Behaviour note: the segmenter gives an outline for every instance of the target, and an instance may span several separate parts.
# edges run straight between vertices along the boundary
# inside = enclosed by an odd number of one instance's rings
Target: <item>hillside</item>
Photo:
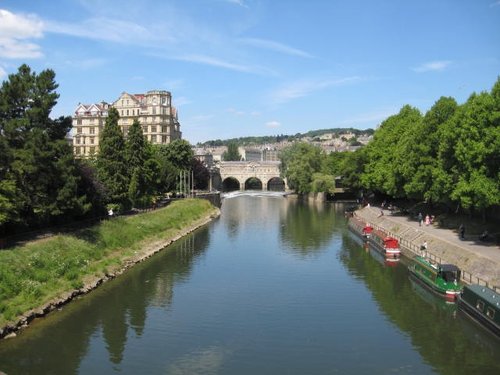
[[[253,136],[234,138],[222,140],[221,139],[211,140],[197,144],[198,147],[209,147],[226,146],[230,143],[235,143],[241,146],[264,145],[264,144],[277,143],[287,141],[289,142],[306,138],[310,139],[320,137],[328,134],[332,134],[335,136],[339,136],[343,134],[351,133],[355,135],[356,137],[362,135],[369,136],[373,135],[374,131],[373,129],[367,129],[363,130],[351,128],[333,128],[327,129],[312,130],[305,133],[298,133],[294,135],[282,135],[266,136]]]

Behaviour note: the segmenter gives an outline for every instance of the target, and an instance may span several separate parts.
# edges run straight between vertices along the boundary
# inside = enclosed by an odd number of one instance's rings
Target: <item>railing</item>
[[[440,264],[444,263],[442,258],[425,250],[423,250],[417,245],[410,240],[401,237],[395,234],[376,224],[370,224],[373,228],[382,232],[389,236],[396,238],[399,242],[401,247],[403,247],[407,250],[415,255],[422,256],[435,262]],[[473,283],[488,287],[498,293],[500,293],[500,286],[491,285],[488,281],[480,278],[465,270],[461,269],[461,280],[465,283],[469,284],[473,284]],[[356,217],[359,221],[359,217]]]

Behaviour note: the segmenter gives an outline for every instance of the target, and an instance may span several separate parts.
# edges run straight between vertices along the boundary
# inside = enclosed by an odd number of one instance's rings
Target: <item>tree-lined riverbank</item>
[[[219,210],[204,200],[189,199],[175,202],[164,208],[150,212],[127,217],[120,217],[105,221],[95,226],[77,231],[71,234],[60,235],[0,251],[0,338],[25,325],[34,318],[45,314],[70,300],[74,297],[92,290],[104,281],[121,273],[134,264],[150,256],[172,242],[202,225],[219,215]]]

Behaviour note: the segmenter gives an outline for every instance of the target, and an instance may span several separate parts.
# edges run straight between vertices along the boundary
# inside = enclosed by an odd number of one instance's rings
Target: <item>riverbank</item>
[[[441,228],[437,224],[420,226],[418,222],[406,216],[392,216],[388,210],[382,210],[385,215],[381,215],[381,209],[374,207],[365,207],[359,210],[355,211],[355,215],[366,222],[379,227],[391,234],[395,235],[414,248],[419,249],[423,241],[427,242],[427,252],[440,258],[445,262],[454,264],[468,273],[487,282],[491,286],[500,287],[500,248],[494,244],[482,243],[476,239],[461,240],[456,232],[447,228]]]
[[[187,199],[175,202],[166,207],[153,211],[128,217],[118,217],[70,234],[59,235],[49,238],[31,242],[25,245],[0,251],[0,338],[14,336],[16,331],[26,327],[33,319],[43,316],[67,303],[76,297],[87,293],[96,288],[104,282],[121,274],[131,267],[156,253],[173,242],[207,223],[220,215],[220,211],[206,200],[194,199]]]

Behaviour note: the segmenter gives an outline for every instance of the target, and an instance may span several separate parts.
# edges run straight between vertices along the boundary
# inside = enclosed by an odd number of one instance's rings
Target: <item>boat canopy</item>
[[[457,281],[457,283],[460,279],[460,275],[461,271],[460,270],[457,266],[450,264],[442,264],[440,267],[440,273],[446,282],[452,282]]]
[[[386,248],[399,248],[399,245],[398,240],[392,237],[385,237],[384,240],[384,244]]]
[[[367,224],[363,229],[363,232],[366,233],[371,233],[373,231],[373,227]]]

